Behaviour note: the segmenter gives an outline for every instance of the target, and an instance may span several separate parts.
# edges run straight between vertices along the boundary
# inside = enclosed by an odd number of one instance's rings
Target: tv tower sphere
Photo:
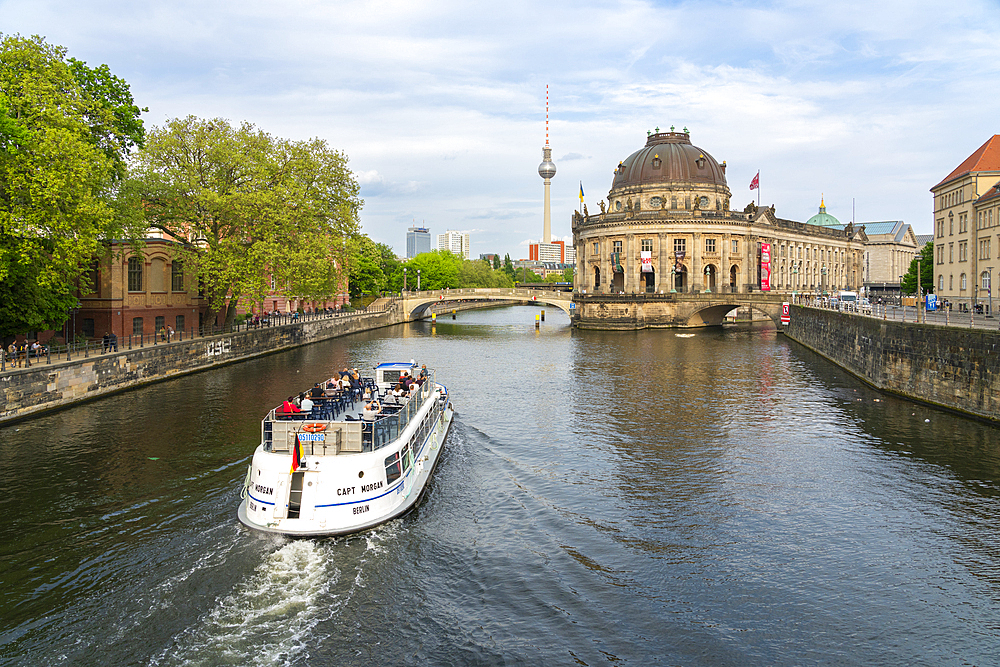
[[[551,179],[556,173],[556,166],[551,159],[551,148],[546,145],[543,149],[543,162],[539,165],[538,170],[539,175],[544,179]]]

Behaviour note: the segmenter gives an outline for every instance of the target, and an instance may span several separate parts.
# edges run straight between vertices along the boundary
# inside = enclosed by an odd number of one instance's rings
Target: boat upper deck
[[[433,372],[429,372],[406,396],[396,396],[393,392],[403,373],[414,374],[415,364],[397,362],[381,364],[375,368],[375,377],[364,377],[353,383],[350,389],[334,389],[331,377],[330,388],[321,388],[323,395],[308,395],[313,407],[307,411],[286,412],[279,406],[271,410],[262,422],[262,443],[266,451],[283,452],[292,450],[297,439],[306,455],[325,456],[373,451],[391,443],[402,434],[437,390]],[[425,411],[425,417],[439,409],[436,405],[431,410]]]

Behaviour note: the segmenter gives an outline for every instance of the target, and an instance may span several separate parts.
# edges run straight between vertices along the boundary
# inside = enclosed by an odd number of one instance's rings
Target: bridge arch
[[[768,316],[777,329],[782,329],[780,318],[781,314],[781,306],[768,303],[728,302],[726,303],[715,303],[693,308],[686,316],[683,326],[689,327],[708,326],[719,326],[725,323],[725,316],[736,308],[748,308]]]
[[[467,289],[443,290],[405,293],[400,303],[409,320],[423,318],[428,308],[437,303],[468,301],[519,301],[525,304],[541,304],[554,306],[564,311],[567,315],[571,315],[572,294],[565,292],[553,292],[513,288],[465,288]]]

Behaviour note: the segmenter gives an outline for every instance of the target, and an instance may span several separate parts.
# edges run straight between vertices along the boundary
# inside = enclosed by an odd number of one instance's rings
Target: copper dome
[[[627,157],[617,168],[612,186],[612,191],[632,186],[683,184],[714,185],[721,186],[728,191],[724,168],[706,151],[692,145],[688,132],[659,132],[650,135],[644,148]]]

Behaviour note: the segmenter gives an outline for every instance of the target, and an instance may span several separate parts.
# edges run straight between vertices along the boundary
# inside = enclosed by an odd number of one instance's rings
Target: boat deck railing
[[[415,417],[436,386],[431,372],[416,393],[405,399],[394,399],[388,391],[380,391],[373,382],[368,388],[375,390],[383,407],[374,420],[363,420],[359,411],[357,420],[350,415],[359,402],[352,398],[335,409],[333,400],[319,399],[311,412],[287,417],[273,408],[262,422],[261,440],[266,450],[276,452],[291,452],[297,437],[304,454],[324,456],[372,451],[382,448],[397,439]],[[342,409],[343,419],[338,418]]]

